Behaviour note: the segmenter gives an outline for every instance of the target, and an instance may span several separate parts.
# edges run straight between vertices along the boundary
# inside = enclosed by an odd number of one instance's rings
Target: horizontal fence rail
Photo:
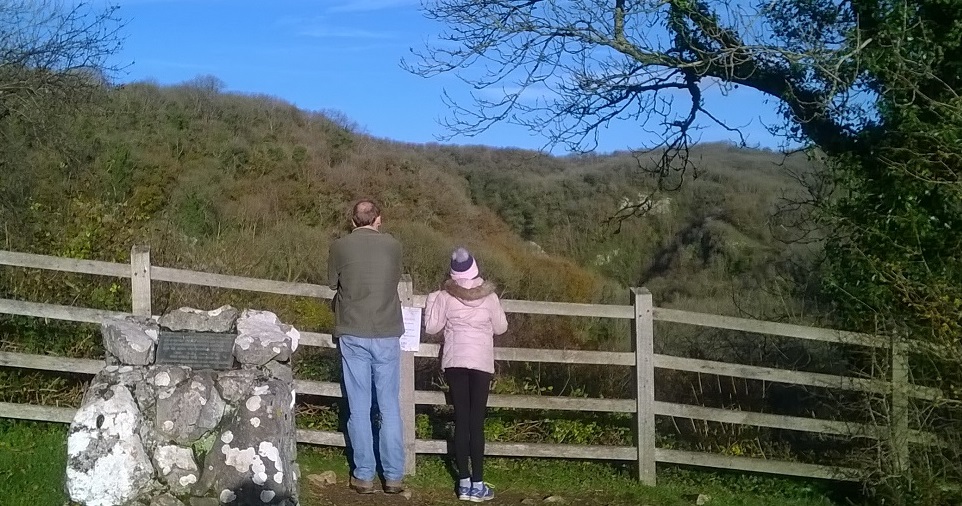
[[[654,308],[655,321],[669,322],[733,330],[809,340],[883,348],[889,346],[889,341],[876,336],[865,334],[828,329],[809,327],[791,324],[765,321],[665,308]]]
[[[653,354],[655,368],[708,374],[781,383],[884,394],[892,388],[888,382],[879,380],[729,363],[659,354]],[[634,353],[578,350],[555,350],[497,347],[495,351],[495,360],[508,361],[625,366],[634,366]],[[0,313],[80,322],[99,323],[104,318],[130,316],[128,313],[0,299]],[[335,348],[332,334],[301,332],[300,344],[325,348]],[[942,395],[938,388],[910,385],[905,388],[914,397],[932,401]],[[425,358],[438,358],[441,346],[431,343],[421,343],[420,349],[414,356]]]
[[[654,485],[654,462],[659,462],[784,475],[843,480],[857,479],[855,470],[793,462],[657,448],[654,443],[654,417],[659,416],[875,439],[892,438],[892,430],[901,428],[905,439],[900,449],[904,454],[908,444],[939,444],[933,435],[908,428],[907,421],[891,427],[654,401],[652,371],[656,368],[796,385],[882,394],[895,394],[933,401],[941,396],[939,389],[870,378],[852,377],[696,359],[654,353],[651,349],[651,322],[658,321],[865,347],[889,349],[890,341],[872,335],[663,308],[652,307],[648,290],[635,289],[631,306],[511,300],[502,301],[506,312],[515,313],[631,320],[635,351],[628,352],[495,347],[495,360],[630,367],[636,370],[637,381],[634,399],[604,399],[556,396],[490,395],[489,407],[558,411],[621,412],[636,417],[637,447],[487,442],[486,454],[499,456],[572,458],[635,461],[639,463],[639,479]],[[4,299],[0,299],[0,313],[50,319],[99,324],[104,319],[140,314],[150,315],[150,282],[156,281],[285,295],[331,299],[335,293],[327,286],[192,271],[150,265],[148,248],[134,247],[130,264],[62,258],[0,250],[0,265],[132,279],[132,313]],[[411,377],[402,390],[402,399],[408,406],[404,414],[409,462],[413,463],[413,453],[438,454],[449,453],[448,441],[413,439],[414,405],[447,405],[445,392],[413,390],[414,358],[438,358],[440,345],[421,342],[419,350],[404,361],[404,374]],[[0,352],[0,366],[79,374],[96,374],[105,364],[99,360]],[[75,408],[0,403],[0,417],[68,423],[72,418]],[[342,397],[339,384],[295,379],[295,389],[299,395]],[[297,433],[298,442],[344,447],[341,433],[300,429]],[[331,334],[301,332],[300,345],[335,349]],[[424,308],[426,296],[413,294],[408,281],[399,288],[404,306]]]
[[[115,263],[89,260],[82,260],[6,251],[0,251],[0,265],[4,265],[29,268],[84,274],[88,274],[126,278],[131,278],[130,264]]]
[[[656,415],[693,419],[838,435],[851,435],[879,439],[887,437],[887,432],[874,426],[849,422],[769,414],[738,410],[705,407],[657,401],[653,404]],[[542,410],[607,412],[612,413],[636,413],[636,403],[634,399],[604,399],[558,396],[538,396],[490,394],[488,407]],[[5,352],[0,352],[0,366],[73,373],[96,374],[106,365],[103,360],[69,358]],[[339,383],[304,380],[295,380],[295,389],[298,394],[341,398],[343,394]],[[417,390],[415,394],[415,403],[421,405],[449,405],[445,392]],[[935,439],[931,435],[918,431],[912,431],[911,438],[912,443],[935,444]]]

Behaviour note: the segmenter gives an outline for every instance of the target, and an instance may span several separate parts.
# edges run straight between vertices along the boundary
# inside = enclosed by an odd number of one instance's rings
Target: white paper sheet
[[[415,352],[419,350],[422,320],[422,308],[410,307],[402,307],[402,313],[405,331],[400,340],[401,351],[410,351]]]

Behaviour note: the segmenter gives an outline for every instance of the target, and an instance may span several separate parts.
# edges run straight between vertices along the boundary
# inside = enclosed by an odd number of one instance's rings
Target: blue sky
[[[120,82],[152,80],[162,84],[175,84],[202,75],[214,75],[224,82],[228,91],[275,96],[306,110],[337,110],[358,125],[362,131],[374,136],[413,143],[436,142],[438,136],[448,133],[438,122],[449,114],[441,96],[445,90],[457,97],[467,97],[468,86],[449,74],[426,79],[406,72],[399,65],[401,59],[439,33],[444,27],[422,16],[419,0],[114,0],[127,24],[124,29],[126,40],[122,52],[114,57],[116,63],[129,65],[117,78]],[[778,122],[773,109],[751,90],[741,90],[723,98],[717,88],[705,92],[713,113],[746,132],[749,144],[775,148],[779,142],[766,132],[764,125]],[[537,149],[544,147],[545,139],[518,126],[500,125],[476,137],[456,137],[446,142]],[[605,152],[649,145],[653,139],[633,123],[612,124],[602,133],[599,151]],[[718,127],[700,132],[701,141],[732,140],[734,135]],[[563,155],[562,147],[552,151]]]

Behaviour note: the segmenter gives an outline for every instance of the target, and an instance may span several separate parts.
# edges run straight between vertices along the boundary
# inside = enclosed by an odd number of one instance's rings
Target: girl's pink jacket
[[[495,290],[495,285],[480,278],[466,280],[447,279],[440,290],[431,293],[427,296],[425,315],[425,333],[435,334],[443,330],[444,341],[441,360],[442,369],[453,368],[470,368],[494,374],[493,336],[502,334],[507,331],[507,320]]]

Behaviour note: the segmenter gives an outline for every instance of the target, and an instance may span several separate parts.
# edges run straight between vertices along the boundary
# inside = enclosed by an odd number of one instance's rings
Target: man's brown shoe
[[[402,481],[386,480],[383,489],[384,493],[389,494],[398,494],[404,491],[404,487]]]
[[[350,482],[350,487],[358,493],[361,494],[371,494],[375,492],[375,487],[373,481],[360,480],[352,476],[351,475]]]

